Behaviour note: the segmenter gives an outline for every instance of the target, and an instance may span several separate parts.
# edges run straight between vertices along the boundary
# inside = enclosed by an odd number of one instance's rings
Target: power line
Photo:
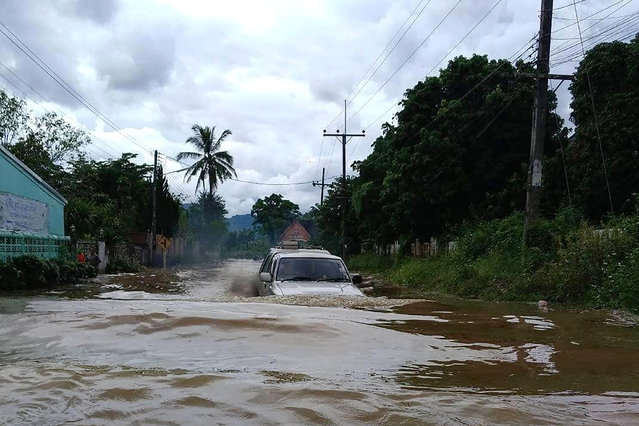
[[[564,47],[570,43],[570,41],[566,41],[555,47],[554,52],[552,52],[551,57],[556,56],[576,45]],[[620,6],[616,9],[609,13],[601,19],[606,19],[612,17],[610,16],[627,6],[633,0],[629,0]],[[600,13],[609,9],[619,4],[621,2],[616,2],[588,16],[590,17],[595,16]],[[635,13],[619,17],[614,17],[614,19],[617,19],[617,23],[622,22],[626,19],[635,15]],[[599,23],[594,23],[582,31],[584,32],[589,30],[595,27]],[[609,28],[608,26],[603,28]]]
[[[347,105],[350,105],[366,86],[392,53],[401,41],[412,27],[416,21],[421,15],[427,6],[430,4],[431,0],[428,0],[414,19],[408,27],[396,42],[391,49],[385,56],[368,78],[364,84],[360,87],[353,97],[348,100]]]
[[[75,121],[37,90],[2,62],[0,62],[0,65],[33,92],[50,105],[54,105],[56,110],[70,121]],[[120,154],[111,149],[109,145],[98,137],[88,128],[80,123],[78,123],[84,130],[91,134],[93,138],[104,146],[110,153],[99,147],[98,148],[109,157],[110,156],[119,157]],[[39,106],[44,112],[51,112],[50,110],[41,106],[39,102],[35,100],[21,91],[23,95]],[[13,83],[9,83],[16,87]]]
[[[114,122],[101,112],[80,94],[69,84],[61,77],[43,60],[32,50],[14,33],[0,20],[0,24],[5,30],[0,28],[0,32],[24,54],[40,68],[51,78],[76,100],[96,116],[104,121],[107,125],[133,143],[144,150],[152,153],[155,151],[147,147],[125,132]],[[311,184],[313,181],[276,184],[272,183],[248,181],[232,178],[228,180],[259,185],[273,185],[271,186]],[[162,155],[181,164],[185,164],[166,154]]]
[[[453,45],[451,49],[427,72],[427,76],[431,74],[456,48],[484,21],[503,0],[498,0],[480,19],[470,30],[466,32],[462,38]],[[388,114],[387,113],[398,104],[392,104],[382,115]],[[355,144],[350,156],[352,157],[359,143],[359,139]],[[370,125],[365,128],[366,131],[370,126]]]
[[[628,2],[619,8],[622,8],[629,4],[633,0],[620,0],[590,15],[583,19],[588,19],[601,13],[625,1]],[[577,25],[577,21],[557,29],[551,31],[553,34],[573,27]],[[593,20],[600,21],[607,18],[605,17],[601,18],[597,18]]]
[[[580,47],[584,47],[584,51],[589,49],[601,43],[613,40],[623,41],[623,40],[634,37],[639,29],[639,25],[636,25],[639,20],[639,14],[635,18],[634,26],[628,28],[628,26],[620,26],[618,23],[595,35],[584,39],[590,41],[582,46],[580,41],[567,48],[565,52],[554,59],[552,63],[555,66],[575,60],[575,59],[583,57],[583,53]],[[629,22],[625,22],[625,24],[629,24]]]
[[[102,113],[79,93],[68,83],[53,70],[50,66],[29,48],[27,44],[22,41],[18,36],[1,21],[0,24],[5,30],[0,28],[0,32],[25,55],[40,68],[61,87],[82,105],[99,118],[103,120],[108,126],[142,149],[151,153],[155,150],[150,149],[139,142],[134,138],[126,133],[115,123]]]
[[[573,5],[573,3],[571,3],[558,7],[554,7],[553,10],[554,11],[560,10],[565,8],[572,7]],[[587,1],[585,0],[580,0],[575,2],[578,3],[576,4],[581,3]]]
[[[455,101],[455,104],[451,105],[452,106],[461,101],[473,92],[485,82],[489,78],[493,75],[507,63],[511,63],[518,60],[530,50],[534,48],[530,47],[522,51],[526,46],[538,36],[536,35],[530,39],[512,55],[508,59],[506,62],[503,62],[495,69],[460,98]],[[366,131],[373,125],[386,115],[391,109],[397,105],[397,102],[388,109],[369,124],[365,128]],[[432,124],[439,119],[439,113],[432,122],[430,122],[427,126],[433,125]]]
[[[23,91],[20,88],[4,75],[0,74],[0,76],[26,98],[30,100],[37,106],[45,113],[52,112],[46,108],[39,102],[35,100]],[[104,153],[107,157],[111,155],[99,146],[95,145],[88,145],[94,149],[94,155],[95,153],[95,149],[98,149]]]
[[[613,201],[610,188],[605,158],[603,150],[599,126],[595,105],[591,82],[588,68],[585,69],[593,114],[598,142],[602,163],[605,180],[610,204],[611,212],[613,216],[615,215]],[[582,47],[582,53],[585,57],[585,50],[583,46],[579,17],[576,5],[576,0],[573,0],[573,4],[576,20]]]
[[[530,39],[512,55],[507,60],[503,61],[493,70],[479,82],[464,94],[462,97],[452,100],[450,106],[442,112],[438,112],[434,118],[421,129],[425,129],[431,126],[455,106],[461,102],[489,79],[493,75],[497,72],[506,64],[518,60],[529,51],[532,47],[525,48],[531,41],[535,39],[537,34]],[[368,162],[367,165],[373,164],[387,157],[379,157]],[[366,128],[371,126],[382,117],[380,116]],[[502,110],[498,112],[498,116],[506,109],[502,107]],[[490,125],[494,120],[493,118],[489,124]],[[487,127],[481,131],[483,132]]]
[[[351,117],[349,121],[361,111],[390,81],[408,62],[426,42],[432,35],[443,23],[457,7],[461,2],[463,0],[458,0],[455,4],[439,22],[427,36],[412,52],[404,61],[386,80],[377,90],[372,96],[367,99],[364,103]]]
[[[416,6],[407,17],[387,44],[378,55],[355,85],[347,97],[349,99],[353,93],[368,74],[404,27],[406,24],[425,0],[420,0]],[[378,70],[381,65],[382,65],[404,37],[408,31],[423,12],[430,2],[432,0],[428,0],[428,2],[422,9],[407,29],[397,41],[393,47],[384,58],[380,64],[369,77],[364,85],[347,103],[347,105],[351,103]],[[327,129],[343,114],[343,107],[338,114],[323,128]]]
[[[232,178],[228,180],[231,180],[237,182],[256,185],[269,186],[290,186],[303,185],[312,184],[314,180],[300,182],[278,183],[274,183],[262,182],[243,180]],[[333,180],[340,176],[334,176],[324,179],[326,180]]]

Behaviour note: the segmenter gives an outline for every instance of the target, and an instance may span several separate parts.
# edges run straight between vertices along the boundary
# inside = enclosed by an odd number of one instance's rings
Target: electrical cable
[[[385,81],[375,92],[371,97],[369,97],[351,117],[349,121],[361,111],[390,81],[406,64],[428,40],[432,35],[443,23],[457,7],[463,0],[458,0],[454,5],[447,13],[438,23],[428,35],[412,52],[404,61]]]
[[[26,98],[30,100],[37,106],[45,113],[50,113],[51,111],[43,106],[42,104],[31,97],[4,75],[0,74],[0,76]],[[94,144],[93,149],[98,149],[108,157],[112,155],[100,147]],[[95,155],[95,150],[94,153]]]
[[[428,76],[465,40],[468,36],[474,32],[474,31],[494,10],[503,0],[498,0],[480,19],[470,30],[465,33],[463,37],[454,44],[448,51],[426,74]],[[351,152],[351,159],[359,143],[359,139],[355,144],[354,148]],[[384,115],[393,108],[397,104],[395,104],[385,111]],[[365,128],[366,131],[370,125]]]
[[[47,103],[55,106],[55,108],[62,116],[66,117],[68,121],[72,122],[75,121],[53,103],[11,69],[1,62],[0,65],[34,93]],[[122,155],[111,149],[111,148],[108,144],[98,137],[88,128],[80,123],[78,123],[82,129],[90,134],[108,150],[111,152],[108,152],[101,148],[98,148],[109,157],[113,156],[116,158]],[[41,106],[39,102],[35,101],[34,99],[22,92],[25,96],[42,108],[46,112],[51,112],[51,111]]]
[[[604,175],[611,209],[611,214],[615,216],[613,201],[609,182],[605,158],[603,150],[599,126],[595,105],[589,73],[589,71],[586,67],[586,75],[590,96],[597,137],[601,156]],[[577,4],[576,0],[573,0],[573,5],[577,21],[577,25],[580,37],[582,38],[579,18],[576,4]],[[585,50],[582,43],[582,53],[585,57]]]
[[[53,70],[50,66],[29,48],[27,44],[22,41],[18,36],[1,21],[0,24],[5,30],[0,27],[0,33],[3,35],[34,63],[76,100],[91,112],[106,123],[111,128],[142,149],[152,153],[154,150],[145,146],[134,138],[126,133],[115,123],[102,113]]]
[[[355,96],[351,97],[359,85],[366,77],[370,71],[399,34],[406,24],[425,0],[420,0],[416,6],[407,17],[387,44],[378,55],[355,85],[347,97],[346,96],[348,106],[355,98],[363,88],[363,85],[362,87]],[[422,9],[407,29],[397,41],[393,47],[384,58],[380,64],[369,77],[364,86],[368,83],[374,74],[378,71],[380,66],[382,65],[404,37],[408,31],[423,12],[430,2],[430,0]],[[325,129],[329,128],[343,113],[343,107],[340,111],[324,128]]]

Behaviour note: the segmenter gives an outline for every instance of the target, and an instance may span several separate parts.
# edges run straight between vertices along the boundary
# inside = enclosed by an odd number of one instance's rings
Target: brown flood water
[[[582,424],[586,423],[639,424],[639,327],[607,313],[560,311],[540,312],[535,305],[468,302],[407,301],[373,298],[364,299],[245,297],[252,294],[250,282],[259,264],[251,261],[230,261],[217,268],[200,268],[107,277],[61,293],[0,299],[0,424],[307,424],[497,424]]]

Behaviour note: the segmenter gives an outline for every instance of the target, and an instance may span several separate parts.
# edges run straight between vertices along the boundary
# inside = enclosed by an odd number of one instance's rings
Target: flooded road
[[[393,424],[596,423],[639,424],[639,328],[604,312],[541,312],[533,305],[468,302],[400,301],[378,298],[251,298],[250,281],[259,264],[251,261],[230,261],[219,267],[104,277],[94,283],[60,293],[0,300],[0,423],[13,424],[270,424],[293,423],[351,424]]]

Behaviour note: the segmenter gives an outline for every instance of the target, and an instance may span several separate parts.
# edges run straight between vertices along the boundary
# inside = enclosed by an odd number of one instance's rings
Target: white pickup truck
[[[260,267],[258,291],[260,295],[328,295],[365,296],[354,284],[361,283],[362,277],[356,274],[351,275],[342,259],[322,249],[275,247],[270,250]]]

